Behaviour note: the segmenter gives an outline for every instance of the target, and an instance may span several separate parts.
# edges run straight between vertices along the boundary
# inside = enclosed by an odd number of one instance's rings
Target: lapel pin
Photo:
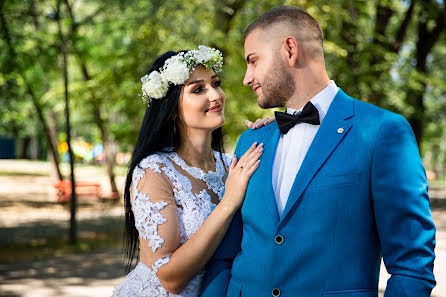
[[[337,133],[342,134],[344,132],[344,128],[340,127],[342,128],[338,128]]]

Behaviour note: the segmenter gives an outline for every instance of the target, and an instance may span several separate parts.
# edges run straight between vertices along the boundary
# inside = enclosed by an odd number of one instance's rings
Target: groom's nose
[[[247,86],[251,86],[252,84],[253,78],[252,71],[249,66],[246,71],[245,76],[243,82],[244,85]]]

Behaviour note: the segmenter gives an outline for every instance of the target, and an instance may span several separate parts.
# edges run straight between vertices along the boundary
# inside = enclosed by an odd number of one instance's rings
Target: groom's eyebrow
[[[246,60],[247,64],[251,63],[250,62],[250,57],[256,53],[251,53],[247,55]]]
[[[205,81],[202,79],[201,80],[197,80],[189,82],[187,86],[194,84],[201,83]],[[218,78],[218,77],[217,75],[213,75],[211,78],[211,80],[212,80],[216,78]]]

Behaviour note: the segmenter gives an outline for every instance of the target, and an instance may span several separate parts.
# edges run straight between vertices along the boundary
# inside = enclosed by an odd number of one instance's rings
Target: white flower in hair
[[[141,78],[142,84],[142,96],[143,100],[150,104],[151,99],[160,99],[166,96],[170,84],[177,85],[182,85],[189,77],[191,72],[196,65],[204,65],[208,70],[212,68],[216,74],[222,71],[223,61],[222,53],[219,50],[200,45],[198,49],[180,53],[166,60],[163,67],[159,71],[154,71],[149,74]]]
[[[180,85],[185,83],[184,82],[188,79],[190,71],[186,64],[183,61],[181,56],[174,56],[166,61],[165,66],[163,69],[161,76],[166,80],[176,85]]]
[[[197,60],[198,63],[203,63],[203,62],[212,60],[212,54],[210,51],[211,49],[202,45],[198,46],[199,50],[195,50],[195,56]]]
[[[143,82],[142,89],[143,93],[143,97],[148,97],[152,98],[157,99],[163,98],[167,92],[169,86],[168,85],[168,81],[164,79],[158,71],[154,71],[149,74],[150,75],[146,75],[141,79]]]

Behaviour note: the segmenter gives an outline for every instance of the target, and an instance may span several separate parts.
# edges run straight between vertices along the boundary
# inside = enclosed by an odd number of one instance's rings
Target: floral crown
[[[208,71],[211,68],[217,73],[221,72],[223,64],[223,58],[222,54],[219,50],[201,45],[197,49],[186,52],[187,53],[181,52],[167,59],[159,71],[153,71],[141,78],[142,84],[142,98],[148,105],[152,99],[160,99],[166,96],[168,89],[171,84],[176,85],[182,85],[189,78],[190,72],[194,70],[197,65],[204,65]]]

